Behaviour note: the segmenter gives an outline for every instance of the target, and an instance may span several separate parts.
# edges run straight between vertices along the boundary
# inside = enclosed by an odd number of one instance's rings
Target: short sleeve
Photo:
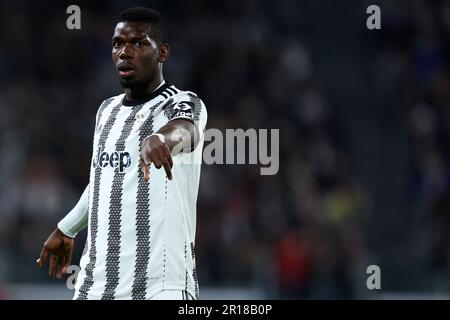
[[[184,119],[191,122],[197,127],[200,141],[203,141],[205,133],[207,120],[207,112],[206,107],[204,103],[195,93],[189,91],[185,91],[180,93],[173,97],[166,105],[163,109],[165,115],[169,121],[177,119]]]
[[[187,91],[175,95],[167,105],[164,110],[164,113],[169,121],[177,119],[184,119],[189,121],[195,124],[199,122],[200,118],[200,114],[204,111],[205,107],[203,103],[199,97],[194,93]]]

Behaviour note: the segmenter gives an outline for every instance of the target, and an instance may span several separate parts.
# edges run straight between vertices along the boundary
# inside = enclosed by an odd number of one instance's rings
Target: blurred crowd
[[[261,176],[258,165],[203,165],[199,192],[196,247],[198,275],[201,286],[258,288],[269,298],[366,298],[371,293],[366,289],[367,266],[382,262],[389,266],[390,249],[409,253],[399,264],[406,268],[412,254],[420,255],[423,273],[440,275],[426,287],[433,291],[449,273],[450,243],[449,152],[446,148],[450,137],[449,55],[450,5],[445,1],[380,4],[382,12],[382,31],[368,31],[365,26],[367,3],[359,1],[342,4],[331,1],[156,1],[146,4],[163,12],[168,26],[171,57],[164,67],[165,78],[178,87],[198,93],[208,108],[208,128],[280,128],[280,170],[276,176]],[[110,39],[117,14],[129,6],[147,3],[135,1],[81,3],[82,30],[70,31],[65,28],[65,4],[23,1],[12,5],[0,4],[0,36],[5,48],[0,54],[0,283],[53,281],[34,265],[43,243],[58,221],[74,206],[88,180],[95,112],[101,100],[121,92],[110,58]],[[384,152],[357,142],[368,134],[382,147],[395,149],[395,163],[401,170],[385,167],[370,155]],[[402,228],[393,231],[409,239],[399,247],[384,233],[388,224]],[[362,93],[368,90],[379,93],[377,103],[383,107],[373,108]],[[74,262],[80,257],[86,234],[80,233]],[[401,137],[397,146],[384,132],[392,132],[393,137]],[[397,187],[403,192],[397,197],[390,197]],[[382,188],[376,182],[384,178]]]
[[[410,20],[401,15],[402,27],[399,22],[392,33],[392,40],[400,37],[403,41],[391,45],[396,48],[392,56],[398,63],[398,89],[394,97],[395,105],[399,110],[402,117],[403,126],[407,134],[409,176],[410,198],[415,200],[408,205],[416,220],[429,225],[427,232],[416,238],[415,249],[421,253],[423,244],[429,244],[428,268],[432,273],[431,279],[436,290],[450,291],[450,152],[448,148],[450,140],[450,3],[444,1],[428,4],[416,4],[413,8],[417,10]]]

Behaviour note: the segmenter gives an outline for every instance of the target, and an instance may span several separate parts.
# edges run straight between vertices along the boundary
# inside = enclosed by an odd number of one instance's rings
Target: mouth
[[[128,77],[135,71],[135,67],[132,64],[128,63],[121,63],[117,66],[117,70],[120,76],[121,77],[126,78],[124,77]]]

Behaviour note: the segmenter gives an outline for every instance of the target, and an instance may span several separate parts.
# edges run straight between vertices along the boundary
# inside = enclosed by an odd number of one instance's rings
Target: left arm
[[[190,152],[198,145],[198,129],[192,122],[182,119],[175,119],[170,121],[156,132],[143,140],[141,146],[141,170],[143,171],[145,181],[148,181],[149,177],[149,165],[153,163],[157,169],[164,167],[168,179],[171,180],[172,176],[171,170],[173,166],[172,156],[173,156],[181,152]],[[157,134],[162,134],[161,139]]]

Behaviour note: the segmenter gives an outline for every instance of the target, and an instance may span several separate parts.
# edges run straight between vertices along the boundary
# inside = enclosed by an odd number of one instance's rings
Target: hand
[[[150,177],[149,174],[149,166],[153,163],[158,170],[163,166],[165,170],[168,179],[172,181],[172,175],[171,171],[173,164],[171,152],[167,144],[161,142],[158,136],[150,136],[143,140],[141,147],[141,169],[144,175],[144,180],[148,181]]]
[[[61,278],[63,274],[67,273],[67,269],[70,265],[73,249],[74,239],[69,237],[65,235],[57,228],[47,239],[41,251],[40,256],[36,261],[38,265],[41,269],[45,264],[49,254],[51,254],[50,260],[49,271],[49,275],[54,277]]]

